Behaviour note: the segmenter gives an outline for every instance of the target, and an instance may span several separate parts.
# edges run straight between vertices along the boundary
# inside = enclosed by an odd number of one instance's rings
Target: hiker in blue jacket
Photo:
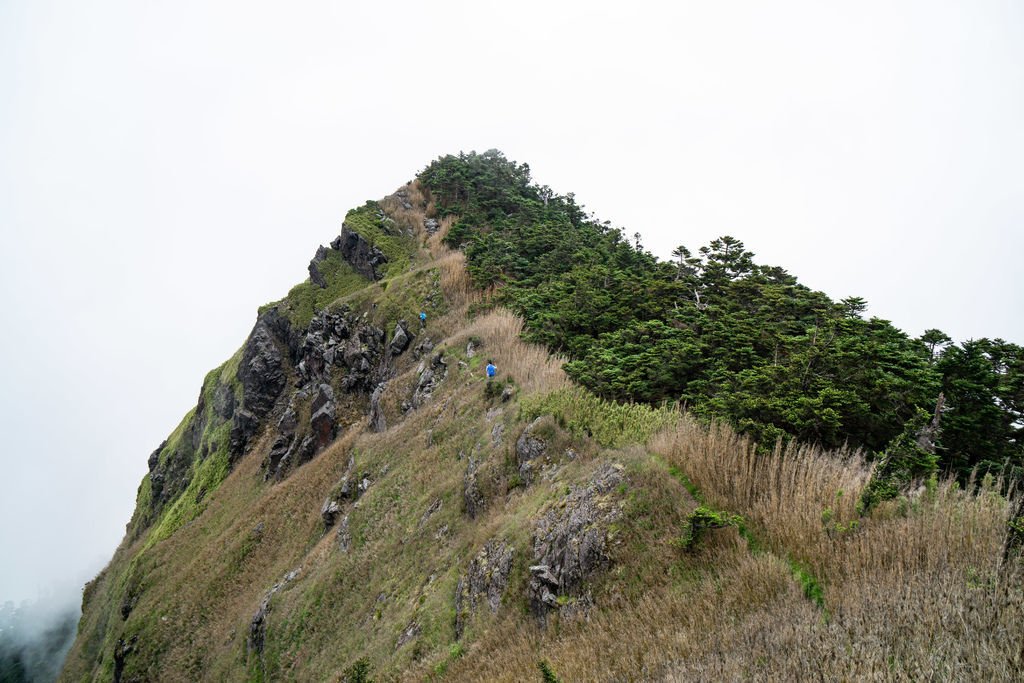
[[[496,374],[496,367],[493,363],[494,360],[488,359],[488,363],[486,367],[486,373],[488,380],[492,380]]]
[[[426,318],[427,320],[427,315],[424,310],[419,313],[419,317],[420,325],[421,329],[425,328]]]

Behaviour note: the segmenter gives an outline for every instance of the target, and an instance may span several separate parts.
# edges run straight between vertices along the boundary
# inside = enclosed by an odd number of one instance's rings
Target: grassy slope
[[[1021,667],[1024,608],[1019,567],[999,565],[1008,506],[991,488],[970,494],[944,484],[914,500],[882,507],[871,519],[857,520],[853,508],[867,477],[867,467],[856,454],[827,454],[806,447],[762,456],[724,427],[706,428],[679,414],[634,406],[611,406],[568,386],[556,360],[518,340],[519,322],[500,311],[469,318],[484,302],[467,294],[460,256],[419,235],[424,250],[410,257],[411,271],[340,297],[387,327],[425,306],[431,315],[427,333],[447,355],[450,375],[428,404],[403,417],[399,404],[416,386],[416,360],[404,355],[383,399],[390,429],[380,434],[365,432],[362,413],[353,413],[340,440],[279,485],[265,485],[258,468],[269,442],[262,440],[191,517],[159,541],[144,536],[121,549],[93,586],[64,680],[110,680],[116,638],[140,636],[124,672],[141,680],[337,680],[362,658],[376,679],[541,680],[541,660],[565,680],[668,678],[672,679],[927,677],[1008,680]],[[527,613],[524,595],[533,521],[604,461],[623,464],[630,483],[618,494],[627,513],[615,529],[615,566],[593,582],[596,607],[585,621],[553,620],[542,630]],[[454,634],[454,588],[473,555],[491,538],[504,538],[517,548],[512,582],[499,613],[478,612],[459,643]],[[533,416],[554,415],[558,441],[581,454],[529,488],[519,487],[512,465],[514,440]],[[352,459],[374,482],[350,513],[351,550],[341,553],[333,529],[324,536],[319,507]],[[709,507],[743,516],[743,528],[713,530],[691,549],[683,547],[691,491]],[[465,357],[470,338],[515,382],[517,396],[506,405],[485,395],[479,356]],[[300,574],[272,598],[263,657],[245,651],[250,619],[268,589],[295,568]],[[469,455],[482,461],[480,480],[491,504],[485,514],[471,521],[462,510],[463,477]],[[117,609],[129,583],[141,586],[138,603],[124,624]],[[399,634],[415,622],[420,634],[398,648]],[[497,422],[506,426],[500,445],[490,437]],[[390,205],[398,224],[416,222]],[[439,499],[440,510],[424,514]]]

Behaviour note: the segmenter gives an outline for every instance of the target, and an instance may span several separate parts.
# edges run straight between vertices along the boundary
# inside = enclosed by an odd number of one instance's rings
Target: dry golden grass
[[[523,326],[522,320],[506,309],[498,309],[477,318],[452,340],[455,346],[462,346],[472,338],[480,339],[484,343],[478,353],[488,358],[492,358],[499,370],[499,379],[510,376],[524,393],[548,392],[569,386],[569,381],[562,368],[562,361],[559,357],[550,355],[544,347],[524,342],[520,337]]]
[[[449,251],[434,261],[441,273],[441,286],[445,297],[455,308],[460,308],[479,298],[480,294],[472,285],[465,267],[465,256],[463,252],[457,251]]]
[[[399,230],[423,237],[426,202],[425,197],[425,190],[417,180],[402,186],[399,191],[404,190],[406,194],[406,199],[411,208],[406,208],[402,201],[396,193],[388,196],[380,201],[380,205],[385,214],[392,219]]]

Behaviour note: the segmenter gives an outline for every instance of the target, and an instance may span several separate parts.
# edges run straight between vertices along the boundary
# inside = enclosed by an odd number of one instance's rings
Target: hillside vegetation
[[[1021,349],[998,339],[954,345],[937,332],[912,340],[883,320],[862,319],[863,301],[832,302],[777,268],[762,267],[731,237],[665,264],[584,213],[572,198],[532,184],[528,169],[491,152],[441,158],[392,195],[349,212],[341,235],[313,257],[309,280],[264,308],[242,349],[205,379],[197,406],[152,456],[125,539],[106,569],[85,588],[79,633],[60,678],[67,681],[710,680],[762,679],[1015,680],[1024,666],[1024,514],[1014,483],[1021,460]],[[500,371],[492,382],[482,372],[490,358]]]

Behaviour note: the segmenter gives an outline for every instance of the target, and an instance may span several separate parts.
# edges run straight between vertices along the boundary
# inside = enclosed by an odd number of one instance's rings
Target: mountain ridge
[[[1014,616],[1021,611],[1020,571],[1007,526],[1017,518],[994,476],[976,493],[939,480],[937,465],[897,458],[894,493],[866,510],[859,505],[875,471],[860,452],[829,453],[762,426],[739,435],[723,423],[702,423],[671,406],[618,403],[614,387],[599,397],[570,382],[560,359],[522,337],[570,355],[566,370],[585,386],[613,376],[609,352],[640,360],[618,371],[652,382],[650,359],[675,358],[691,330],[632,313],[600,321],[579,336],[563,316],[595,292],[573,268],[606,257],[620,269],[596,273],[618,286],[608,309],[642,311],[636,282],[657,271],[695,312],[709,301],[684,291],[710,270],[709,286],[731,291],[755,265],[737,240],[707,249],[702,262],[683,251],[672,269],[589,220],[571,199],[531,185],[528,168],[491,153],[443,158],[392,195],[348,212],[339,237],[313,255],[309,279],[261,310],[244,347],[205,379],[196,407],[151,457],[126,538],[103,573],[85,588],[79,634],[62,675],[63,680],[351,680],[443,677],[496,680],[560,674],[574,679],[672,677],[700,671],[748,675],[888,673],[912,672],[940,648],[924,644],[920,615],[900,612],[892,624],[871,621],[893,604],[853,601],[849,589],[911,573],[914,596],[947,589],[931,613],[977,605],[979,618],[1009,625],[980,636],[1007,659],[958,659],[968,633],[950,633],[935,672],[1008,674],[1013,663]],[[911,648],[894,669],[885,647],[859,660],[789,662],[783,644],[754,628],[781,608],[816,655],[869,634],[888,643],[897,624],[911,631]],[[743,648],[717,662],[683,644],[692,636],[713,650],[738,633],[762,642],[781,659],[767,662]],[[710,617],[683,616],[689,604],[727,612],[747,625],[733,632]],[[796,292],[795,279],[776,269],[760,269],[766,291]],[[482,377],[483,355],[495,357],[502,374],[492,383]],[[872,567],[881,547],[896,554],[890,566]],[[948,522],[958,516],[974,535],[965,539]],[[864,328],[854,316],[836,318],[835,327]],[[980,596],[963,587],[965,575],[985,586]],[[573,289],[551,276],[568,271]],[[751,436],[777,446],[759,449]]]

